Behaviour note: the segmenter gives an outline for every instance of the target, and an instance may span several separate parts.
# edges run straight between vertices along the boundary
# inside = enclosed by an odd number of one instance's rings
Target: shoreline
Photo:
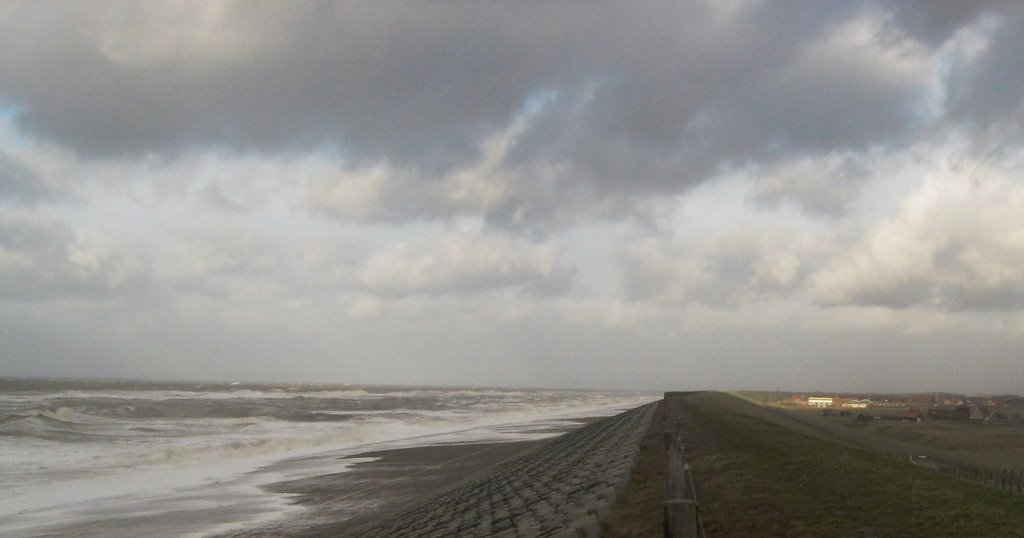
[[[649,426],[657,403],[651,402],[602,419],[552,439],[538,447],[501,463],[464,480],[438,495],[376,523],[352,531],[351,535],[363,538],[391,538],[398,536],[413,538],[435,538],[441,536],[489,537],[494,536],[528,538],[539,536],[597,536],[617,498],[625,492],[641,438]]]
[[[542,439],[438,444],[364,452],[337,458],[341,460],[359,460],[344,471],[312,476],[263,486],[267,491],[292,496],[292,503],[308,508],[302,514],[262,525],[219,535],[237,538],[251,538],[265,536],[309,536],[318,537],[341,536],[394,515],[455,487],[466,480],[498,464],[526,453],[562,435],[607,417],[600,416],[565,419],[564,426],[528,431],[532,433],[551,433],[556,434]]]

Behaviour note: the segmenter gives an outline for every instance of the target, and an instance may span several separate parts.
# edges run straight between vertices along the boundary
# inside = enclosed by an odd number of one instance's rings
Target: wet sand
[[[522,454],[548,441],[548,439],[530,441],[448,444],[368,452],[342,458],[358,462],[345,471],[278,483],[266,487],[272,491],[293,495],[293,501],[309,509],[298,518],[278,521],[267,526],[226,534],[233,537],[292,536],[340,536],[378,520],[387,518],[447,490],[495,465]],[[567,420],[564,427],[542,430],[546,433],[564,433],[604,417]]]

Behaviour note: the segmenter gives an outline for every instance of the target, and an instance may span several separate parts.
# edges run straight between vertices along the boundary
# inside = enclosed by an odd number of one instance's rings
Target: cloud
[[[535,110],[516,116],[504,129],[482,140],[476,158],[435,177],[426,177],[417,168],[402,168],[386,160],[361,167],[342,167],[338,170],[318,173],[306,181],[304,206],[311,211],[346,221],[373,223],[399,223],[414,220],[449,220],[466,216],[479,217],[496,228],[544,232],[594,216],[610,214],[607,207],[584,189],[574,188],[567,179],[568,166],[534,161],[512,165],[507,161],[539,112]]]
[[[924,183],[906,198],[897,213],[879,224],[857,245],[846,254],[838,257],[811,279],[816,299],[824,304],[856,304],[900,308],[919,307],[961,310],[1018,309],[1024,306],[1024,238],[1020,224],[1024,209],[1024,187],[998,170],[975,162],[950,167],[927,178]]]
[[[49,145],[29,143],[20,136],[10,117],[3,114],[4,110],[0,102],[0,203],[15,207],[28,207],[50,202],[65,201],[71,198],[70,182],[66,172],[70,160],[64,151]]]
[[[958,30],[976,21],[979,17],[989,13],[1004,11],[1013,5],[1012,0],[978,0],[970,2],[933,2],[909,3],[896,0],[883,2],[892,11],[895,22],[906,32],[918,39],[931,44],[941,43],[948,39]]]
[[[58,222],[0,214],[0,299],[19,301],[31,301],[70,298],[97,299],[133,295],[145,288],[151,277],[151,268],[144,256],[124,250],[122,240],[100,230],[73,231]]]
[[[574,270],[565,260],[558,245],[554,243],[529,243],[506,236],[465,231],[459,231],[417,243],[403,242],[386,248],[370,256],[355,276],[357,282],[367,290],[384,296],[421,294],[432,295],[466,295],[498,290],[517,290],[542,294],[563,292],[571,286]]]
[[[914,3],[881,0],[820,4],[742,0],[649,4],[422,3],[247,2],[43,1],[0,4],[0,318],[0,353],[17,361],[22,373],[61,371],[70,350],[84,350],[75,374],[199,377],[214,375],[354,381],[574,385],[583,360],[595,386],[676,383],[735,386],[739,371],[753,384],[769,369],[792,381],[827,380],[897,383],[888,372],[903,371],[915,383],[968,379],[955,367],[930,369],[928,359],[985,356],[985,367],[966,371],[975,387],[1016,362],[1024,321],[1021,170],[1022,8],[1010,1]]]
[[[798,293],[807,272],[823,254],[825,249],[810,237],[802,237],[796,230],[766,229],[758,231],[731,229],[706,235],[697,240],[684,241],[649,239],[627,246],[620,250],[618,260],[624,296],[633,301],[646,301],[663,304],[699,304],[717,308],[734,308],[740,305],[781,299]]]
[[[487,213],[506,202],[513,187],[513,180],[503,166],[510,149],[516,144],[526,125],[527,118],[520,115],[503,131],[481,141],[479,159],[453,169],[439,178],[423,178],[415,169],[401,169],[385,161],[357,169],[344,168],[334,173],[322,172],[309,179],[306,184],[306,206],[313,211],[345,219],[374,222],[399,221],[418,218],[441,219],[467,214],[472,215]]]
[[[0,153],[0,201],[9,201],[18,205],[30,204],[50,197],[52,193],[46,184],[42,182],[34,172],[7,155]]]
[[[821,157],[806,157],[785,162],[763,171],[757,182],[754,199],[759,205],[775,208],[787,202],[795,203],[804,213],[814,216],[835,217],[847,213],[851,203],[860,195],[860,184],[869,171],[861,158],[831,154]]]
[[[169,246],[162,257],[160,273],[170,279],[194,279],[198,281],[211,280],[225,276],[229,278],[248,276],[258,277],[276,275],[282,272],[283,260],[277,243],[271,238],[243,228],[223,226],[185,227],[171,233]]]
[[[1005,151],[1006,147],[1018,144],[1024,137],[1024,60],[1019,53],[1024,44],[1024,35],[1018,30],[1024,22],[1024,6],[1018,3],[1011,3],[1003,10],[986,22],[977,38],[982,41],[970,54],[953,65],[949,93],[946,104],[950,117],[966,125],[974,131],[979,146],[990,151],[994,148]]]
[[[317,2],[296,2],[286,6],[232,1],[136,4],[116,1],[98,5],[56,3],[12,6],[3,20],[4,84],[0,93],[23,111],[18,120],[28,132],[59,142],[87,155],[116,156],[174,152],[212,144],[247,150],[282,151],[326,142],[371,156],[394,155],[423,156],[440,148],[456,152],[488,124],[504,122],[520,105],[525,81],[484,73],[516,60],[515,31],[483,32],[473,23],[486,18],[490,9],[472,6],[439,8],[342,5]],[[39,40],[38,35],[59,35],[61,39]]]
[[[805,43],[784,63],[767,67],[748,85],[741,86],[741,98],[731,102],[738,105],[719,111],[731,129],[722,135],[744,141],[736,158],[742,159],[748,155],[806,152],[826,152],[845,149],[863,149],[871,146],[898,143],[928,120],[919,103],[926,98],[938,75],[931,50],[898,33],[886,33],[884,15],[869,12],[846,20],[835,22],[828,30]]]
[[[390,220],[438,218],[453,207],[480,212],[494,225],[518,226],[527,221],[561,221],[575,212],[603,217],[637,214],[647,196],[681,192],[709,179],[730,163],[767,165],[787,156],[827,154],[902,142],[929,119],[918,103],[936,82],[935,51],[886,26],[886,13],[877,6],[800,6],[783,3],[689,3],[636,7],[608,4],[582,10],[570,5],[505,4],[392,6],[309,2],[260,4],[226,1],[202,3],[23,3],[8,7],[0,31],[0,98],[15,108],[17,126],[27,134],[69,148],[87,158],[136,158],[218,149],[279,155],[323,147],[345,161],[337,177],[312,182],[316,207],[339,214]],[[494,162],[492,141],[507,138],[523,114],[534,114]]]

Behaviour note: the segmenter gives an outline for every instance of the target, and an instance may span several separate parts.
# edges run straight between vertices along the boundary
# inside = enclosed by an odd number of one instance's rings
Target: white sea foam
[[[28,535],[94,521],[105,521],[98,529],[111,532],[121,520],[122,532],[142,526],[150,536],[200,535],[219,529],[261,521],[297,510],[285,496],[266,492],[259,486],[284,479],[276,462],[327,453],[336,456],[292,466],[291,477],[342,471],[349,463],[337,457],[380,449],[444,443],[535,438],[551,433],[537,431],[566,418],[606,415],[654,400],[658,395],[609,392],[586,392],[414,389],[279,390],[242,388],[236,391],[132,390],[64,390],[47,393],[0,393],[0,412],[8,417],[0,425],[0,481],[5,484],[4,500],[0,505],[0,535],[9,536]],[[175,510],[194,513],[188,528],[174,527],[165,515]],[[137,406],[156,416],[138,416]],[[371,409],[358,409],[369,402]]]

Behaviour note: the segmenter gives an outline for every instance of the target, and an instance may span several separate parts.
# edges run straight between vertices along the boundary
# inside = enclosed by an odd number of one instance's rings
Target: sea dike
[[[626,487],[641,438],[649,427],[656,402],[599,421],[559,437],[526,454],[503,463],[445,493],[373,527],[359,529],[352,535],[365,538],[478,536],[517,537],[558,537],[599,536],[601,522],[608,516],[611,506]]]

